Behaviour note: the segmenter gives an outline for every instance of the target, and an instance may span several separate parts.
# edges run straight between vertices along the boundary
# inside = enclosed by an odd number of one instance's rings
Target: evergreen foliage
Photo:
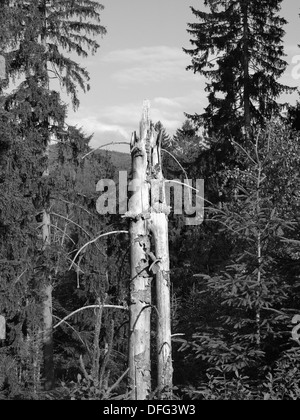
[[[279,14],[283,0],[265,1],[235,0],[222,1],[206,0],[204,5],[210,8],[208,12],[199,11],[192,7],[192,11],[199,22],[189,24],[188,33],[192,36],[191,43],[193,48],[183,50],[191,56],[192,62],[187,69],[205,76],[208,80],[206,87],[209,104],[203,114],[188,115],[196,124],[204,126],[210,134],[221,134],[226,137],[232,136],[237,140],[257,124],[263,125],[269,118],[279,116],[283,106],[277,101],[281,93],[293,91],[289,87],[281,84],[278,80],[287,68],[283,46],[284,26],[287,22]]]
[[[219,223],[218,231],[221,235],[225,233],[231,244],[226,266],[213,275],[204,273],[194,275],[198,280],[185,302],[183,324],[187,318],[193,332],[193,340],[189,343],[183,343],[181,349],[190,349],[193,358],[199,359],[199,381],[202,397],[210,399],[243,399],[248,392],[248,399],[262,398],[265,378],[274,378],[283,367],[283,359],[288,378],[292,374],[294,358],[297,350],[291,339],[291,320],[299,310],[298,290],[299,284],[299,276],[295,266],[299,266],[299,252],[295,240],[299,233],[299,197],[297,185],[299,185],[299,137],[287,127],[282,127],[277,123],[271,123],[266,130],[257,132],[256,141],[249,150],[237,146],[237,151],[244,165],[247,161],[247,168],[244,172],[238,168],[224,172],[223,175],[232,194],[231,199],[220,208],[211,208],[208,223]],[[274,387],[284,388],[282,381],[286,378],[277,376]],[[206,371],[209,381],[202,375]],[[255,389],[260,390],[260,395],[255,393]]]
[[[51,74],[58,78],[61,85],[70,94],[74,108],[78,106],[77,84],[84,90],[88,88],[88,72],[64,53],[74,53],[85,58],[90,50],[93,54],[99,46],[93,37],[105,33],[105,29],[99,24],[102,7],[99,3],[90,1],[32,1],[26,2],[17,0],[13,2],[3,2],[3,31],[1,31],[1,49],[5,54],[8,78],[3,87],[11,80],[20,81],[15,91],[1,95],[1,115],[3,135],[1,139],[3,146],[1,160],[1,202],[1,261],[4,265],[1,275],[2,300],[0,310],[7,320],[8,330],[8,338],[3,349],[3,353],[15,361],[19,386],[26,383],[29,392],[35,395],[39,391],[42,360],[41,348],[42,312],[42,305],[44,298],[44,289],[50,278],[56,278],[61,264],[66,263],[61,256],[61,248],[58,243],[57,226],[53,229],[53,244],[45,249],[39,226],[41,212],[51,206],[51,195],[55,189],[54,179],[44,176],[49,170],[48,152],[49,144],[52,139],[65,143],[69,142],[77,159],[79,153],[78,142],[87,143],[76,129],[66,129],[66,106],[61,102],[59,93],[50,87]],[[14,398],[15,380],[11,383],[8,376],[6,388],[8,393]],[[78,171],[73,161],[74,172]]]

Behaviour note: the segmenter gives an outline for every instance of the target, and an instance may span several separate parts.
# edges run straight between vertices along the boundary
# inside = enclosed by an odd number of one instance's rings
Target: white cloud
[[[122,126],[113,124],[107,124],[100,121],[98,119],[96,116],[90,115],[92,116],[87,117],[72,118],[68,120],[69,124],[77,125],[78,126],[82,127],[85,132],[90,133],[95,133],[99,132],[103,133],[110,132],[117,132],[122,136],[127,137],[127,133]]]
[[[74,116],[68,119],[68,124],[80,127],[82,127],[83,131],[88,135],[94,135],[89,145],[93,148],[96,148],[102,145],[112,142],[128,142],[130,137],[129,136],[129,132],[126,131],[122,125],[112,124],[103,120],[103,123],[91,110],[88,116],[86,114],[81,116],[79,112]],[[118,148],[122,150],[128,152],[128,147],[124,146]]]
[[[180,108],[180,105],[176,100],[164,97],[158,97],[154,98],[153,102],[159,106],[167,106],[173,108]]]
[[[172,47],[166,46],[154,46],[150,47],[144,47],[133,49],[128,49],[118,50],[112,51],[102,58],[102,61],[106,62],[115,63],[128,63],[130,64],[135,63],[148,62],[147,63],[161,60],[170,61],[175,61],[182,60],[186,56],[183,51],[179,48]]]
[[[167,79],[176,77],[178,79],[181,75],[182,71],[180,67],[175,67],[169,63],[161,62],[158,64],[151,64],[144,67],[134,67],[123,69],[112,74],[112,78],[117,82],[124,85],[135,84],[142,84],[147,85],[150,83],[158,83],[162,82]]]
[[[180,128],[186,118],[184,113],[201,113],[206,103],[206,98],[203,93],[203,89],[199,85],[199,90],[192,91],[183,96],[179,96],[170,98],[154,98],[152,102],[153,104],[153,109],[151,113],[156,117],[156,120],[160,120],[170,134],[173,135],[178,128]]]
[[[185,119],[184,112],[193,113],[202,111],[206,95],[204,91],[206,80],[184,70],[189,63],[189,57],[179,48],[163,46],[155,46],[113,51],[107,54],[101,59],[107,78],[104,86],[101,78],[97,79],[96,87],[99,92],[104,91],[104,95],[110,95],[108,101],[100,100],[99,95],[92,97],[91,94],[77,113],[70,113],[69,120],[71,124],[82,126],[85,132],[89,134],[95,133],[91,143],[91,147],[97,147],[111,141],[128,141],[133,131],[138,131],[142,110],[142,99],[149,99],[151,103],[151,118],[154,122],[161,121],[169,134],[173,135],[177,129],[181,127]],[[127,87],[126,91],[119,89]]]
[[[69,119],[70,124],[82,126],[87,135],[94,133],[94,137],[91,143],[91,147],[97,147],[112,141],[129,141],[132,132],[138,129],[142,111],[142,105],[141,101],[133,102],[126,102],[120,105],[96,107],[96,106],[78,112]],[[151,118],[154,123],[161,121],[169,135],[173,135],[177,129],[181,127],[185,119],[184,112],[192,114],[196,112],[201,113],[206,102],[205,94],[203,96],[203,89],[199,85],[199,90],[195,90],[190,92],[186,95],[174,97],[159,97],[150,98],[151,106]],[[127,152],[129,149],[124,146]]]
[[[141,115],[142,109],[142,104],[134,102],[126,102],[121,105],[115,105],[111,106],[103,107],[101,111],[101,118],[106,121],[112,124],[117,121],[123,127],[127,127],[129,126],[134,127],[139,120]]]
[[[152,47],[143,47],[135,49],[118,50],[110,52],[102,58],[102,61],[114,67],[118,67],[118,70],[111,72],[111,78],[121,85],[144,84],[164,82],[172,82],[175,80],[188,81],[192,79],[195,81],[195,77],[191,73],[186,71],[186,67],[190,64],[190,58],[184,53],[182,49],[168,46],[154,46]]]
[[[141,118],[142,110],[142,104],[138,102],[129,102],[122,105],[111,106],[104,108],[101,114],[101,119],[111,126],[116,120],[129,135],[133,131],[138,130],[139,122]],[[183,110],[179,103],[174,111],[174,104],[177,102],[169,98],[150,98],[151,106],[151,119],[155,122],[161,121],[167,130],[168,130],[172,133],[180,126],[183,118]]]

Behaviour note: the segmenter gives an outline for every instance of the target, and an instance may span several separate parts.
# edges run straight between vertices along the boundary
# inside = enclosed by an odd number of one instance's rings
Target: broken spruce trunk
[[[165,192],[165,183],[162,172],[161,159],[161,133],[157,132],[149,118],[149,105],[145,102],[140,128],[140,137],[133,133],[131,145],[132,165],[131,195],[127,216],[130,220],[131,271],[130,292],[130,325],[129,348],[129,391],[131,400],[144,400],[148,398],[151,392],[151,313],[152,305],[151,292],[153,278],[156,283],[156,306],[152,314],[157,318],[157,340],[156,344],[157,354],[157,389],[159,398],[171,399],[172,385],[171,319],[170,300],[170,286],[168,232],[168,215],[171,209],[166,205]]]

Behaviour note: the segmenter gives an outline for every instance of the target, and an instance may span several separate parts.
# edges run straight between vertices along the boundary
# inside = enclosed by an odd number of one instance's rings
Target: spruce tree
[[[193,48],[183,50],[191,56],[192,63],[187,69],[204,76],[208,81],[206,87],[209,103],[203,114],[188,115],[194,122],[205,127],[209,133],[222,134],[226,137],[232,136],[239,140],[241,134],[249,133],[251,126],[258,124],[263,124],[271,117],[277,117],[284,106],[276,102],[282,93],[292,92],[292,89],[277,82],[287,68],[283,46],[284,26],[287,22],[280,15],[282,0],[205,0],[205,5],[209,8],[209,12],[203,12],[192,7],[192,11],[199,22],[188,24],[188,33],[192,36],[191,43]]]
[[[49,210],[51,186],[48,175],[48,147],[51,140],[65,141],[68,135],[65,129],[66,107],[61,101],[59,93],[51,87],[51,78],[56,78],[71,97],[74,109],[79,106],[77,86],[85,90],[89,89],[89,75],[85,68],[68,56],[71,52],[85,59],[89,52],[95,53],[100,46],[94,38],[98,35],[105,33],[105,28],[100,25],[100,12],[103,6],[96,2],[86,0],[64,1],[53,0],[27,1],[17,0],[13,2],[6,2],[3,7],[6,15],[13,18],[9,30],[14,29],[16,42],[8,44],[5,49],[9,76],[13,78],[18,76],[24,78],[15,91],[6,97],[4,108],[11,113],[18,126],[18,133],[31,157],[31,168],[26,174],[29,192],[35,207],[35,213],[43,214],[43,234],[40,240],[40,269],[38,275],[44,288],[41,292],[44,297],[44,318],[45,370],[46,387],[51,387],[53,383],[53,373],[51,327],[51,289],[51,262],[49,258],[51,239]]]
[[[190,172],[191,167],[201,152],[206,149],[206,144],[204,139],[199,135],[198,131],[195,127],[190,120],[186,120],[183,124],[181,128],[177,130],[172,140],[172,148],[177,157],[180,161],[182,163],[189,167],[189,176],[193,175]]]

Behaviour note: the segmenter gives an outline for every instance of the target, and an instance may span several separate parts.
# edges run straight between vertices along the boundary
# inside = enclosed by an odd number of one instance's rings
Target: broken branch
[[[73,264],[75,261],[78,255],[89,245],[95,242],[99,239],[103,237],[115,234],[123,233],[127,234],[130,232],[126,231],[113,231],[115,232],[110,232],[102,234],[92,240],[88,242],[80,248],[78,252],[76,254],[69,268],[69,270],[72,268]]]
[[[124,310],[128,310],[126,307],[117,305],[90,305],[88,306],[83,307],[79,309],[78,309],[65,317],[60,322],[56,324],[53,328],[54,329],[58,328],[60,325],[73,316],[78,313],[84,310],[89,309],[97,309],[101,308],[105,309],[108,308]]]

